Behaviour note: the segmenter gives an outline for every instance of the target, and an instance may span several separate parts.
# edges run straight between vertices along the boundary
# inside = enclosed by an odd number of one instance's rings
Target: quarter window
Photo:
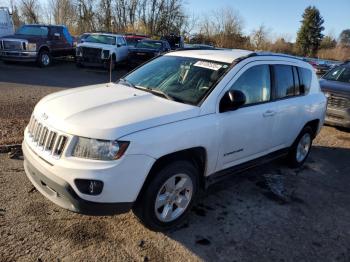
[[[309,92],[311,85],[312,76],[312,72],[309,69],[298,67],[299,77],[300,81],[301,93],[306,94]]]
[[[258,65],[250,68],[246,71],[238,78],[230,89],[233,90],[240,90],[245,94],[246,98],[246,104],[253,104],[258,103],[265,102],[270,100],[270,93],[271,87],[270,74],[270,70],[268,65]]]
[[[294,84],[293,71],[291,66],[287,65],[275,65],[273,66],[274,70],[274,77],[275,95],[277,99],[282,98],[293,96],[295,95],[295,88]]]

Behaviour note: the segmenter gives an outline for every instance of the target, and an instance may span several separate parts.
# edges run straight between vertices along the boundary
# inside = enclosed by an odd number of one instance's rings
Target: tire
[[[176,161],[166,166],[154,174],[153,178],[146,186],[141,195],[138,199],[133,209],[133,212],[146,227],[152,230],[159,231],[164,231],[173,228],[179,224],[185,219],[192,207],[198,192],[198,171],[193,164],[187,161]],[[175,183],[175,190],[178,185],[177,193],[169,194],[171,181]],[[184,186],[181,190],[180,184],[184,184]],[[181,202],[182,207],[176,206]]]
[[[41,50],[39,53],[37,62],[38,62],[39,67],[47,67],[51,65],[52,63],[52,58],[49,52],[45,50]]]
[[[291,147],[288,154],[287,160],[290,167],[295,168],[302,166],[306,160],[311,150],[312,145],[313,135],[314,134],[313,129],[309,126],[305,126],[298,136]]]

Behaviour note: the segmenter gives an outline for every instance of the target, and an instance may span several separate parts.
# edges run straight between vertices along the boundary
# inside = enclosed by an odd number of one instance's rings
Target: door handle
[[[277,112],[270,110],[268,110],[262,114],[264,115],[262,116],[267,117],[271,117],[275,115],[276,113]]]

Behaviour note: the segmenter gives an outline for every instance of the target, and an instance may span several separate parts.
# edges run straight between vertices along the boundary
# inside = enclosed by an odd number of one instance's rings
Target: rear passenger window
[[[277,99],[282,98],[293,96],[295,95],[294,79],[292,66],[286,65],[275,65],[273,66],[274,70],[274,82],[275,90],[276,94],[275,95]]]
[[[309,92],[311,85],[312,76],[312,72],[309,69],[298,67],[299,76],[301,89],[301,93],[306,94]]]
[[[270,89],[271,84],[270,77],[270,70],[268,65],[258,65],[250,68],[241,75],[235,82],[231,88],[231,90],[240,90],[245,94],[246,98],[246,104],[253,104],[258,103],[265,102],[270,100]]]

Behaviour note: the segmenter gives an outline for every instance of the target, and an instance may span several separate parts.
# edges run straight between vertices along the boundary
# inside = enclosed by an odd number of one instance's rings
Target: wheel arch
[[[308,126],[311,127],[312,131],[313,131],[312,136],[313,140],[315,138],[317,134],[319,129],[320,121],[319,119],[314,119],[309,121],[303,126],[302,130],[306,127]]]
[[[46,45],[43,45],[39,47],[38,53],[40,53],[42,51],[46,51],[50,53],[51,52],[50,48]]]
[[[152,166],[142,187],[139,193],[136,202],[140,198],[146,189],[149,184],[157,173],[157,172],[163,168],[168,164],[172,162],[182,160],[191,162],[198,170],[199,176],[199,184],[200,188],[205,188],[205,178],[204,176],[206,167],[207,155],[206,149],[203,147],[194,147],[167,154],[161,157],[156,160]]]

